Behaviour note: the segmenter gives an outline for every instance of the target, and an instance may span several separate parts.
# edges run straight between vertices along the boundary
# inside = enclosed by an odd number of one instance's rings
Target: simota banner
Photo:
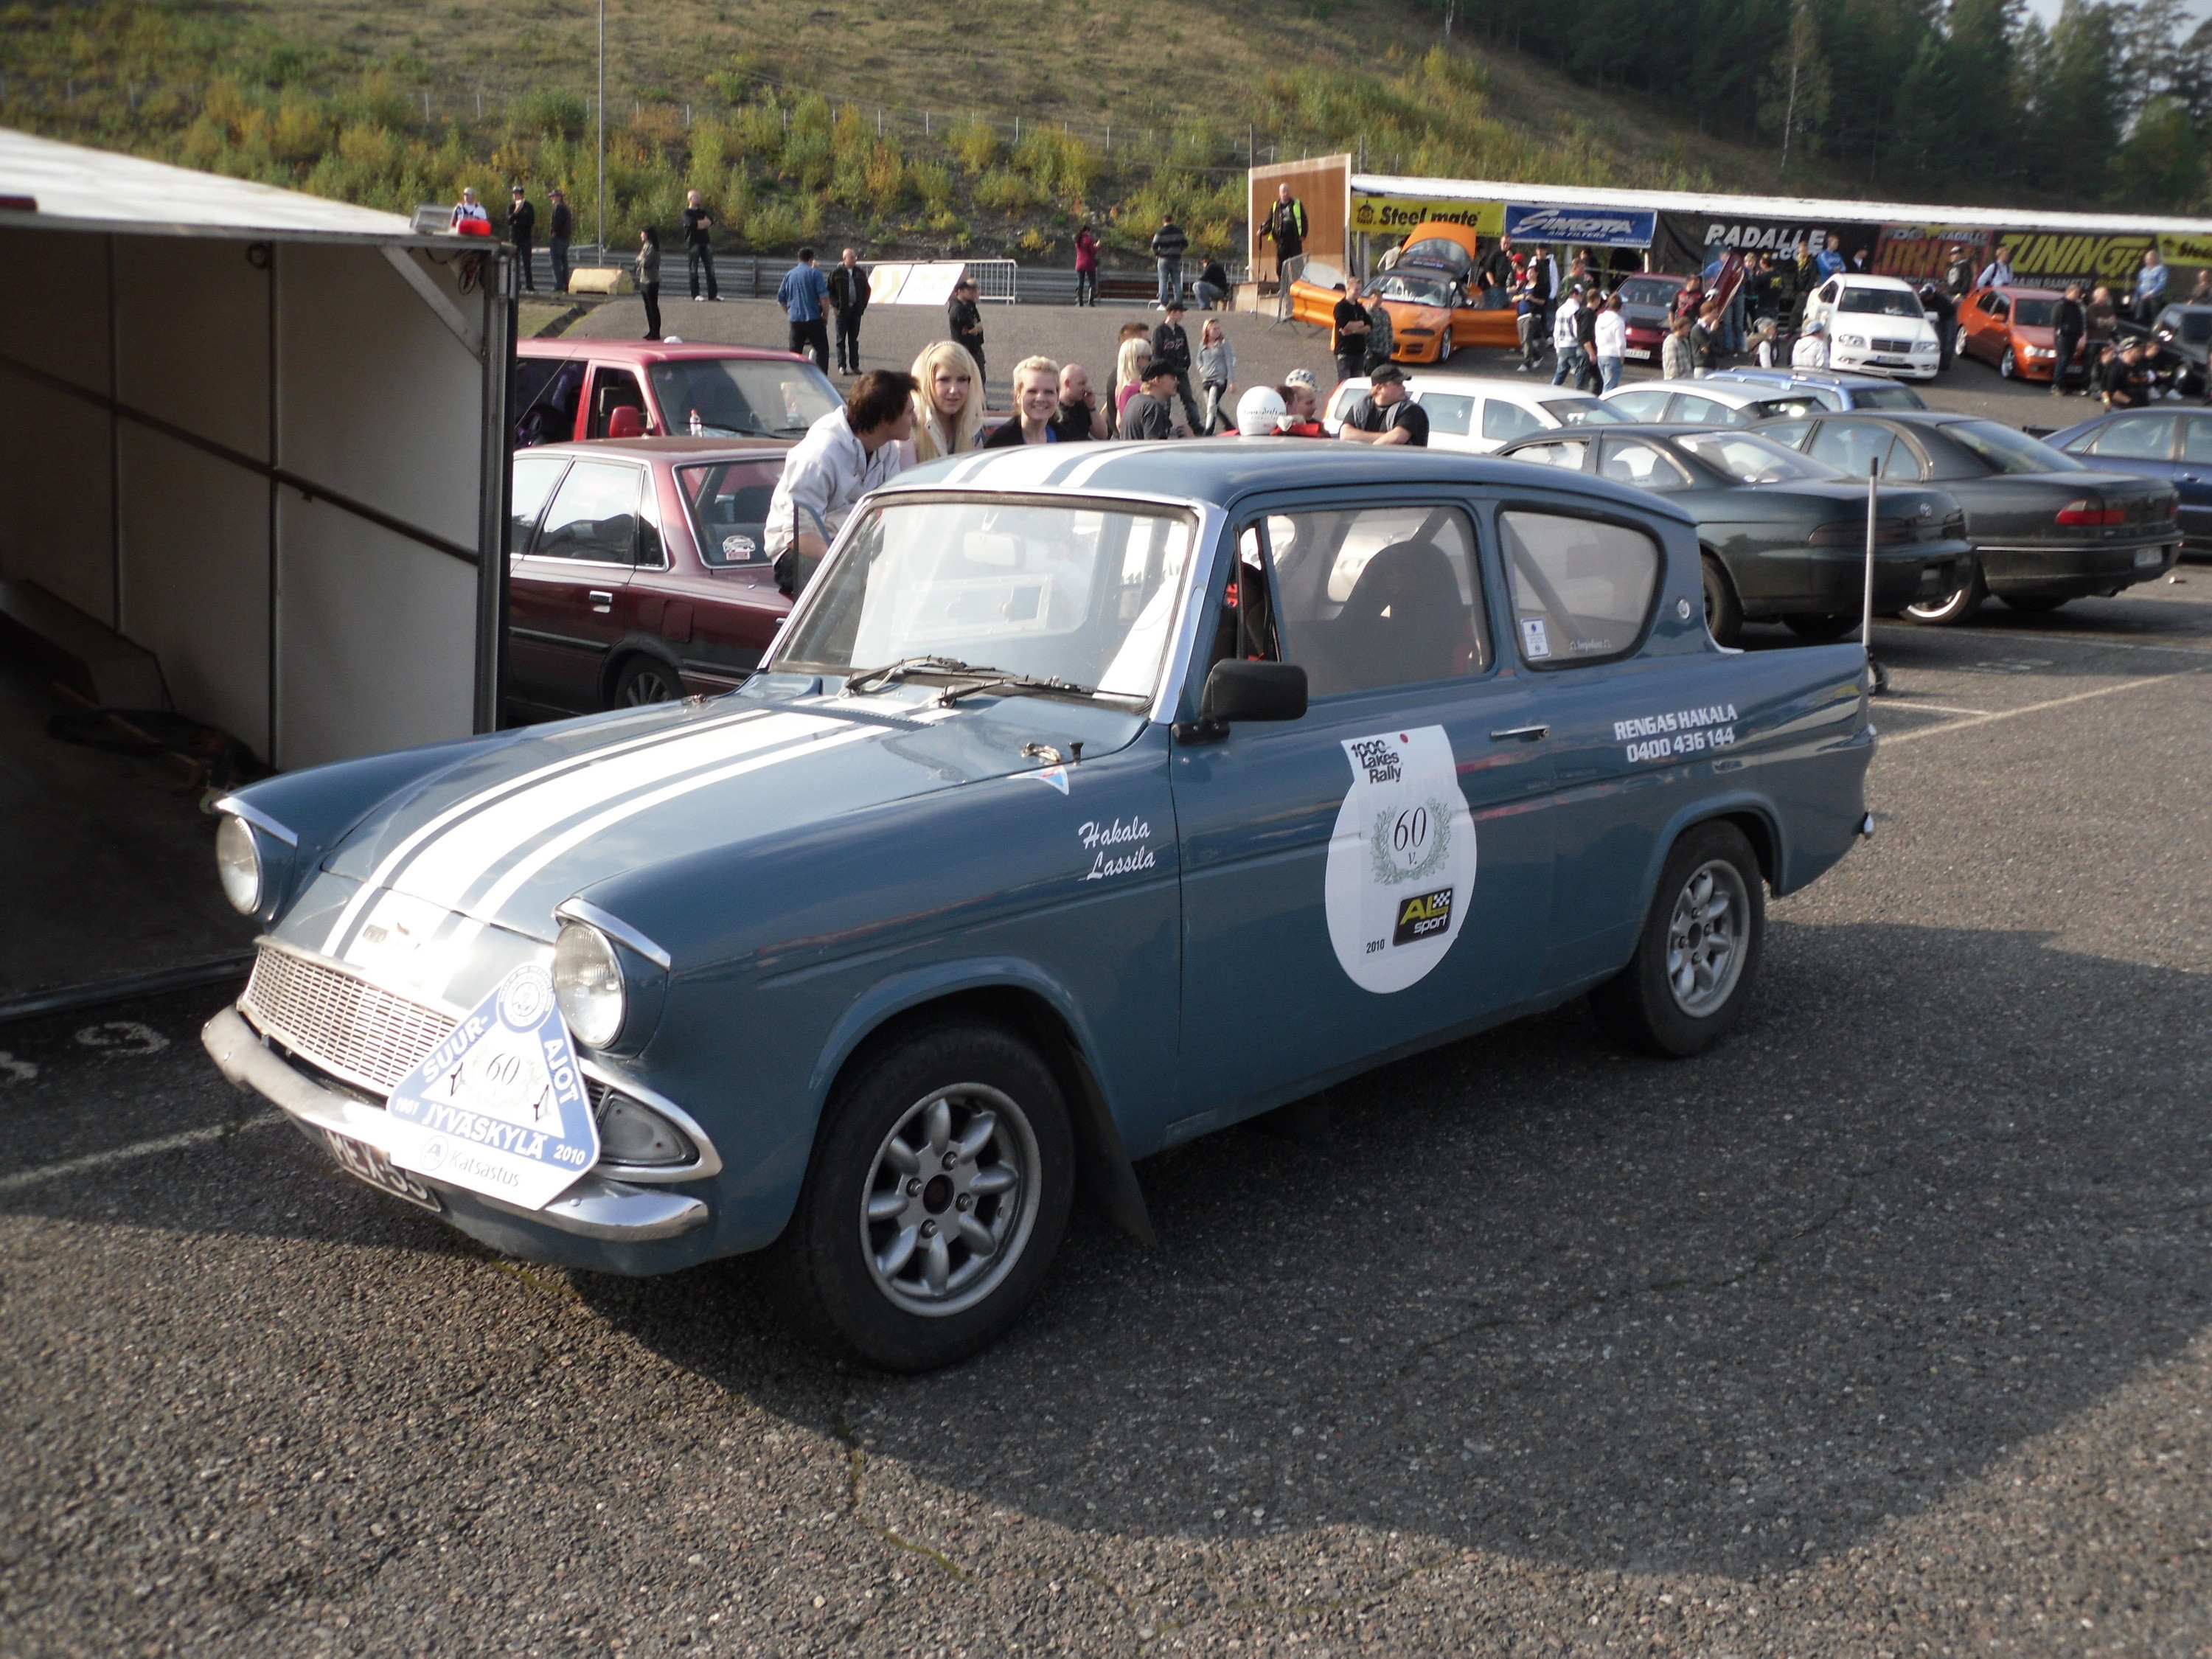
[[[1553,206],[1522,206],[1507,204],[1504,212],[1504,234],[1522,241],[1587,246],[1646,248],[1651,244],[1657,218],[1656,211]]]

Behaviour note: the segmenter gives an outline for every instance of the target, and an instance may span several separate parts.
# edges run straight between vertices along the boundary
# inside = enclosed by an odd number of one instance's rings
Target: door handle
[[[1489,734],[1493,740],[1517,738],[1526,741],[1538,741],[1548,734],[1547,725],[1538,724],[1513,728],[1494,731]]]
[[[614,596],[611,590],[587,590],[587,598],[594,612],[605,614],[611,611]]]

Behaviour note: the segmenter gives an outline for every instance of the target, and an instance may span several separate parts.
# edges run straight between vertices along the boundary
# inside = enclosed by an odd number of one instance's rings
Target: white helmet
[[[1239,400],[1237,411],[1237,427],[1241,436],[1270,435],[1276,431],[1279,419],[1285,412],[1285,406],[1280,395],[1273,387],[1262,386],[1249,389]]]

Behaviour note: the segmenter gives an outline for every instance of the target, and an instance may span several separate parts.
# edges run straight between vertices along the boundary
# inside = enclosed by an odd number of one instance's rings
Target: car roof
[[[2009,298],[2045,298],[2057,299],[2064,297],[2064,290],[2031,284],[1992,284],[1990,289]]]
[[[1262,489],[1392,485],[1558,483],[1568,475],[1532,464],[1500,462],[1490,457],[1431,448],[1370,446],[1299,438],[1222,438],[1178,441],[1139,441],[1012,447],[951,458],[908,471],[884,486],[881,494],[945,489],[1134,495],[1225,504]],[[1618,503],[1647,511],[1658,505],[1647,492],[1580,478],[1571,486],[1578,491],[1596,489]],[[1689,522],[1680,509],[1665,508],[1662,515]]]
[[[1710,377],[1698,381],[1639,381],[1620,386],[1603,395],[1601,400],[1609,402],[1626,392],[1656,390],[1688,392],[1692,395],[1710,396],[1717,402],[1740,408],[1773,396],[1774,388],[1762,385],[1718,383]]]
[[[1923,428],[1933,428],[1990,419],[1986,416],[1968,412],[1927,409],[1913,410],[1873,408],[1866,409],[1811,410],[1804,414],[1772,417],[1777,420],[1820,419],[1872,421],[1903,423]],[[1753,431],[1768,422],[1755,423]]]
[[[531,454],[587,455],[604,458],[611,453],[673,461],[765,457],[778,459],[794,446],[792,441],[758,438],[676,436],[571,441],[542,445],[518,452],[518,456]]]
[[[1910,293],[1917,292],[1913,284],[1901,278],[1875,274],[1844,271],[1831,279],[1839,281],[1846,287],[1856,286],[1899,290]]]
[[[1799,385],[1826,386],[1846,389],[1863,388],[1873,389],[1899,384],[1888,378],[1844,371],[1798,369],[1780,367],[1766,368],[1747,365],[1715,371],[1707,380],[1734,380],[1784,387]]]
[[[517,340],[517,355],[544,357],[592,356],[637,363],[693,360],[805,361],[797,354],[775,349],[708,342],[645,342],[562,336],[550,338],[526,338]]]
[[[1588,398],[1590,394],[1571,387],[1466,373],[1409,373],[1406,378],[1409,390],[1431,391],[1498,397],[1524,404],[1571,398]],[[1364,392],[1372,384],[1367,376],[1355,376],[1338,382],[1321,401],[1324,408],[1330,406],[1345,389]]]

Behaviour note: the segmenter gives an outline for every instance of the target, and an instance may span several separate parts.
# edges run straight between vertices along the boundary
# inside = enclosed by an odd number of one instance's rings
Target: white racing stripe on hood
[[[454,964],[457,970],[467,957],[466,945],[483,925],[495,919],[501,907],[532,878],[575,847],[628,818],[693,793],[748,774],[802,758],[810,758],[878,734],[872,727],[845,726],[811,742],[788,746],[677,781],[622,802],[550,839],[511,868],[480,897],[468,903],[471,919],[455,936]]]
[[[441,811],[410,834],[373,871],[337,918],[322,949],[333,957],[341,957],[347,936],[379,892],[384,890],[416,851],[459,821],[499,801],[561,777],[623,757],[757,724],[774,712],[755,707],[703,724],[658,731],[609,747],[572,755],[500,781]]]
[[[701,776],[716,766],[843,728],[843,723],[822,717],[781,713],[760,721],[700,735],[697,738],[619,756],[493,803],[427,844],[387,884],[393,889],[456,910],[510,859],[527,855],[534,847],[594,809],[668,784]]]

